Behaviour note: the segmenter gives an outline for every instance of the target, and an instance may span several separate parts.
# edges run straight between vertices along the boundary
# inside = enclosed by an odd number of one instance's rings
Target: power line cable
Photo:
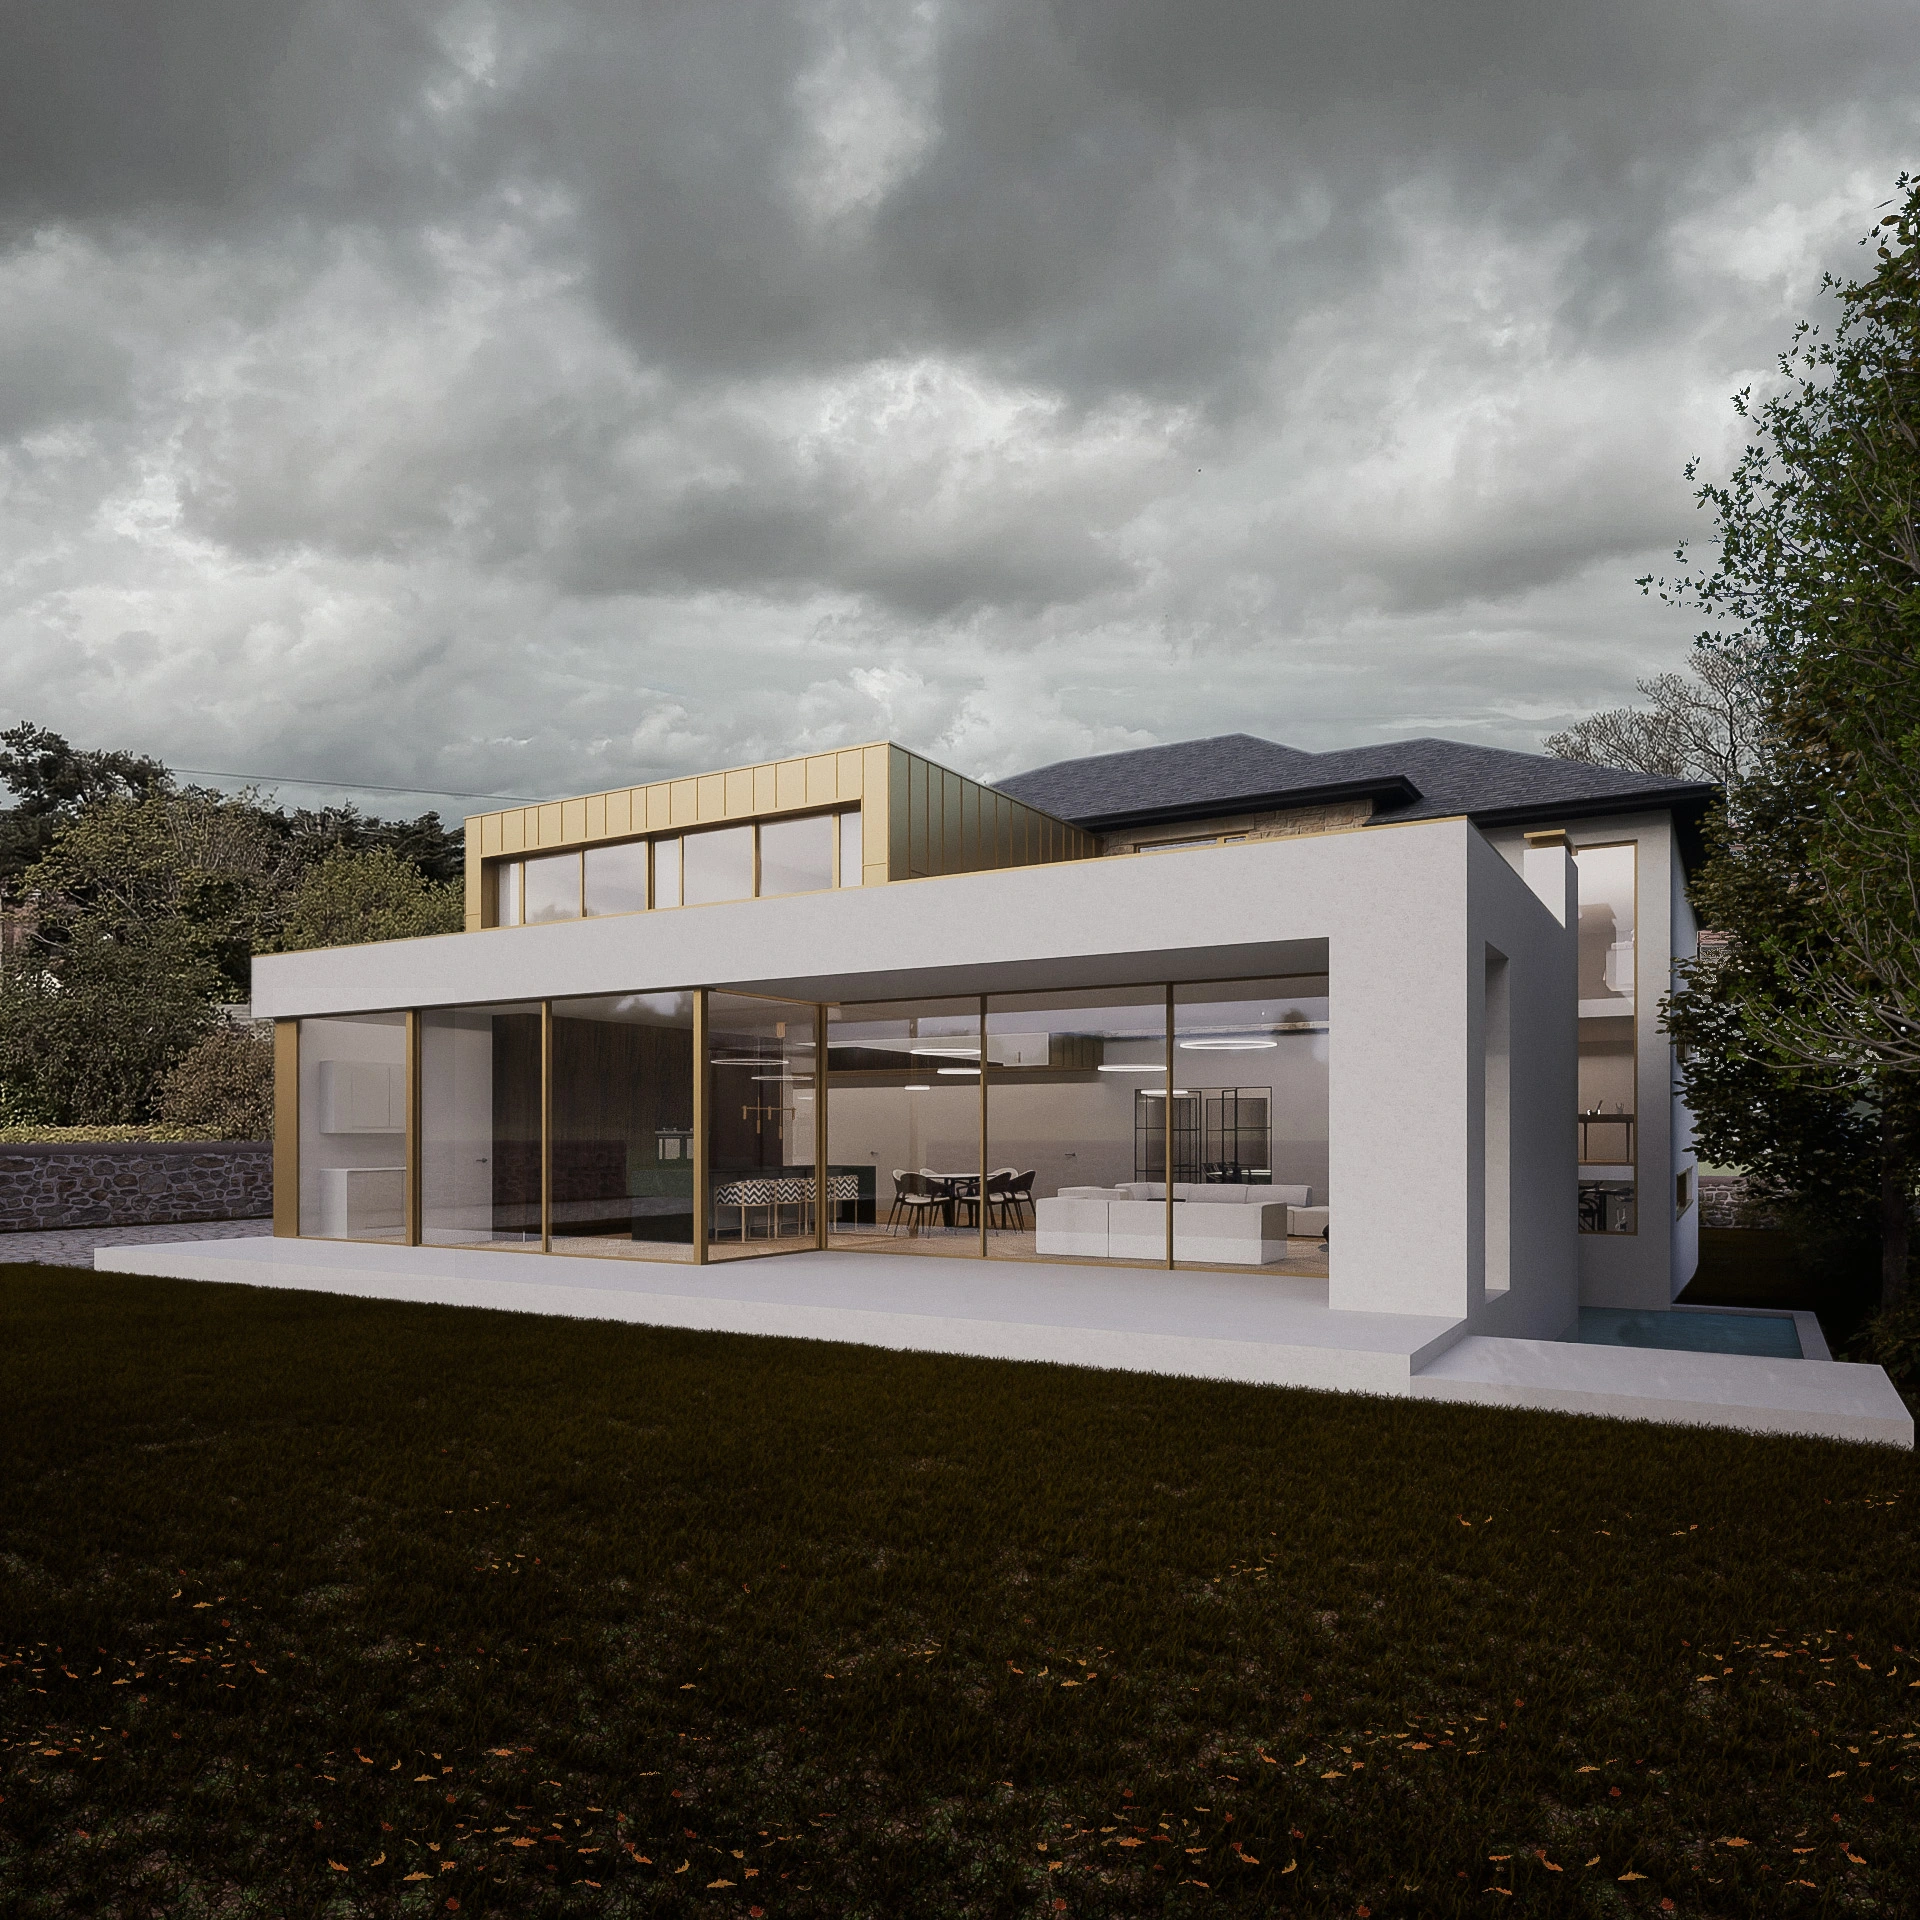
[[[451,797],[500,800],[523,804],[538,804],[538,797],[469,792],[449,789],[422,789],[340,781],[322,781],[285,776],[272,776],[217,770],[170,767],[168,771],[192,776],[241,780],[267,785],[298,785],[338,791],[401,794],[425,797]]]

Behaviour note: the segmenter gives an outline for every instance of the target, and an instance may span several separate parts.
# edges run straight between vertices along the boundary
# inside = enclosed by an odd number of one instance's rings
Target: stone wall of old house
[[[1749,1193],[1746,1178],[1740,1175],[1712,1175],[1703,1173],[1698,1176],[1698,1192],[1701,1211],[1700,1224],[1707,1228],[1767,1228],[1778,1223],[1764,1202],[1758,1202]]]
[[[66,1143],[0,1144],[0,1232],[78,1227],[169,1224],[270,1217],[272,1209],[272,1148],[269,1142],[131,1143],[91,1145]]]
[[[1102,853],[1113,854],[1146,851],[1169,844],[1183,844],[1228,837],[1255,841],[1322,833],[1367,825],[1372,817],[1373,801],[1363,797],[1299,807],[1232,815],[1178,823],[1161,823],[1151,827],[1114,829],[1102,836]]]

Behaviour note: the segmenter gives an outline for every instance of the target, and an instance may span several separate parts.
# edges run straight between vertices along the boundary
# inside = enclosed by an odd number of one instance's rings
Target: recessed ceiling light
[[[932,1091],[931,1085],[923,1083],[916,1083],[905,1086],[904,1090],[910,1092]]]
[[[979,1077],[981,1070],[977,1067],[944,1067],[937,1068],[937,1073],[942,1076]]]
[[[1165,1069],[1164,1063],[1102,1063],[1097,1070],[1104,1072],[1131,1072],[1164,1073]]]

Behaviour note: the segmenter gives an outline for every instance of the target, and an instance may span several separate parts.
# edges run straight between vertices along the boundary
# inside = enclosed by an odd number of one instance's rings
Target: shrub
[[[294,951],[461,931],[464,924],[463,892],[458,883],[437,883],[425,879],[416,867],[387,848],[334,852],[305,875],[277,943],[283,950]]]
[[[166,1127],[209,1131],[213,1137],[234,1140],[262,1140],[272,1138],[274,1111],[274,1058],[271,1040],[248,1030],[215,1031],[191,1047],[167,1076],[161,1090],[159,1117]]]

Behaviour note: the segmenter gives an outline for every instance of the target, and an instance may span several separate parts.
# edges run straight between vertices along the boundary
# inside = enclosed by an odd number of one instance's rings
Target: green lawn
[[[1914,1790],[1920,1684],[1912,1459],[1883,1450],[183,1284],[16,1265],[0,1283],[0,1914],[988,1914],[1909,1913],[1920,1873]]]

